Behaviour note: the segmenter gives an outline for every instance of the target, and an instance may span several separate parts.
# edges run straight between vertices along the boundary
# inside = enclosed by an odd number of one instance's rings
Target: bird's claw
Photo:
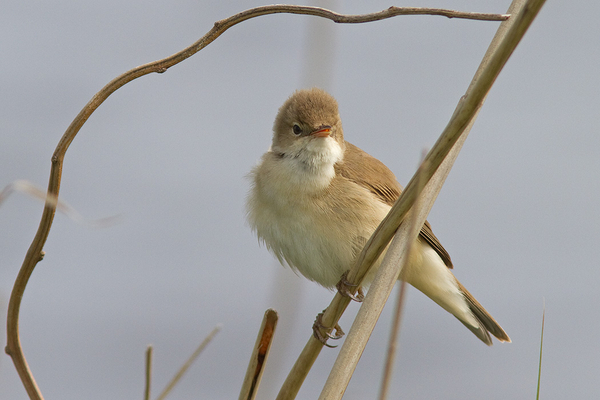
[[[364,300],[364,294],[361,287],[356,284],[352,284],[347,280],[347,276],[348,272],[345,272],[341,277],[340,281],[336,285],[337,291],[343,296],[348,297],[353,300],[360,303]],[[352,288],[357,287],[356,296],[353,292]]]
[[[331,345],[327,343],[327,339],[337,340],[343,337],[345,334],[337,322],[334,328],[335,334],[330,333],[328,328],[322,324],[323,311],[317,315],[317,316],[313,325],[313,333],[314,337],[318,340],[324,345],[330,348],[334,348],[338,345]]]

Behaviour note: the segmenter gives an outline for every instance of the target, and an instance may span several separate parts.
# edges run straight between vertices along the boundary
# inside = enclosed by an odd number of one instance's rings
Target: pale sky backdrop
[[[89,220],[121,214],[121,222],[108,228],[89,228],[58,214],[45,247],[46,257],[34,270],[21,307],[21,333],[25,354],[46,399],[142,399],[145,347],[155,345],[153,392],[156,396],[177,369],[216,323],[224,327],[172,394],[171,399],[236,399],[264,310],[271,306],[280,311],[279,331],[258,398],[272,399],[310,334],[314,316],[328,304],[334,294],[280,267],[245,224],[244,201],[249,185],[246,175],[270,144],[272,123],[279,106],[297,88],[320,83],[338,99],[346,138],[387,164],[403,185],[411,178],[423,150],[434,144],[468,84],[499,24],[428,16],[407,16],[361,25],[314,24],[315,17],[270,14],[233,27],[204,50],[165,73],[142,77],[114,93],[85,124],[66,155],[61,196]],[[531,399],[535,397],[543,303],[545,298],[546,318],[541,394],[543,399],[591,399],[600,396],[600,271],[598,258],[600,178],[600,29],[600,2],[549,0],[499,77],[428,219],[452,257],[456,275],[505,328],[514,342],[487,347],[446,312],[411,287],[407,299],[390,399]],[[264,2],[258,1],[93,1],[4,0],[0,14],[0,187],[22,178],[46,188],[52,152],[67,126],[89,99],[111,79],[132,67],[173,54],[205,34],[215,21]],[[14,194],[0,208],[0,319],[4,321],[11,287],[39,223],[43,204],[22,194]],[[393,307],[387,306],[349,386],[345,399],[373,399],[378,394]],[[467,11],[505,13],[510,1],[455,0],[398,2],[349,0],[332,4],[336,11],[352,14],[379,11],[392,5],[442,7]],[[315,399],[339,350],[324,349],[297,398]],[[0,400],[27,398],[8,355],[0,354]],[[353,303],[340,323],[348,329],[359,306]],[[310,57],[312,43],[320,43],[325,54]],[[0,342],[6,343],[3,321]]]

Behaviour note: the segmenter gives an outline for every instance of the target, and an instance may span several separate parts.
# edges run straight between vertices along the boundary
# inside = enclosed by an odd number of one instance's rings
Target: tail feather
[[[474,326],[467,322],[462,320],[456,316],[455,316],[458,320],[488,346],[492,346],[493,344],[491,337],[487,329],[482,325],[480,320],[478,318],[479,326]]]
[[[511,342],[511,339],[497,322],[484,308],[468,291],[458,280],[456,280],[458,287],[463,294],[468,304],[471,311],[480,324],[480,327],[474,327],[462,321],[465,326],[469,329],[479,338],[488,345],[492,345],[492,341],[490,335],[490,333],[502,342]]]
[[[481,340],[488,345],[492,345],[492,340],[490,334],[496,337],[503,342],[510,342],[510,338],[495,320],[455,277],[436,251],[427,243],[417,241],[420,252],[414,252],[413,259],[406,269],[402,271],[400,278],[411,284],[459,320]]]

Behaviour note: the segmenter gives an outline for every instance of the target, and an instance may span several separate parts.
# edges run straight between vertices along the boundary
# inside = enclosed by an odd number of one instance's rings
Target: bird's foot
[[[362,302],[364,299],[364,294],[361,287],[356,284],[352,284],[347,280],[347,276],[348,272],[345,272],[341,277],[340,281],[336,285],[338,292],[343,296],[348,297],[357,302]],[[353,289],[358,286],[355,296]]]
[[[324,345],[330,348],[334,348],[338,346],[334,345],[329,345],[326,340],[330,339],[337,340],[343,337],[345,334],[337,322],[333,329],[335,331],[335,335],[328,331],[332,328],[327,327],[322,324],[322,319],[324,311],[318,314],[313,325],[313,333],[314,337],[318,340]]]

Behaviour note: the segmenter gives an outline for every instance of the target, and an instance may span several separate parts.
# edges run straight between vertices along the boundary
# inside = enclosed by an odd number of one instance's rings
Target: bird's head
[[[306,152],[315,154],[339,150],[343,153],[344,145],[343,132],[337,102],[334,98],[322,89],[314,88],[305,90],[297,90],[280,108],[273,127],[274,132],[272,150],[279,153],[297,156],[301,153]]]

